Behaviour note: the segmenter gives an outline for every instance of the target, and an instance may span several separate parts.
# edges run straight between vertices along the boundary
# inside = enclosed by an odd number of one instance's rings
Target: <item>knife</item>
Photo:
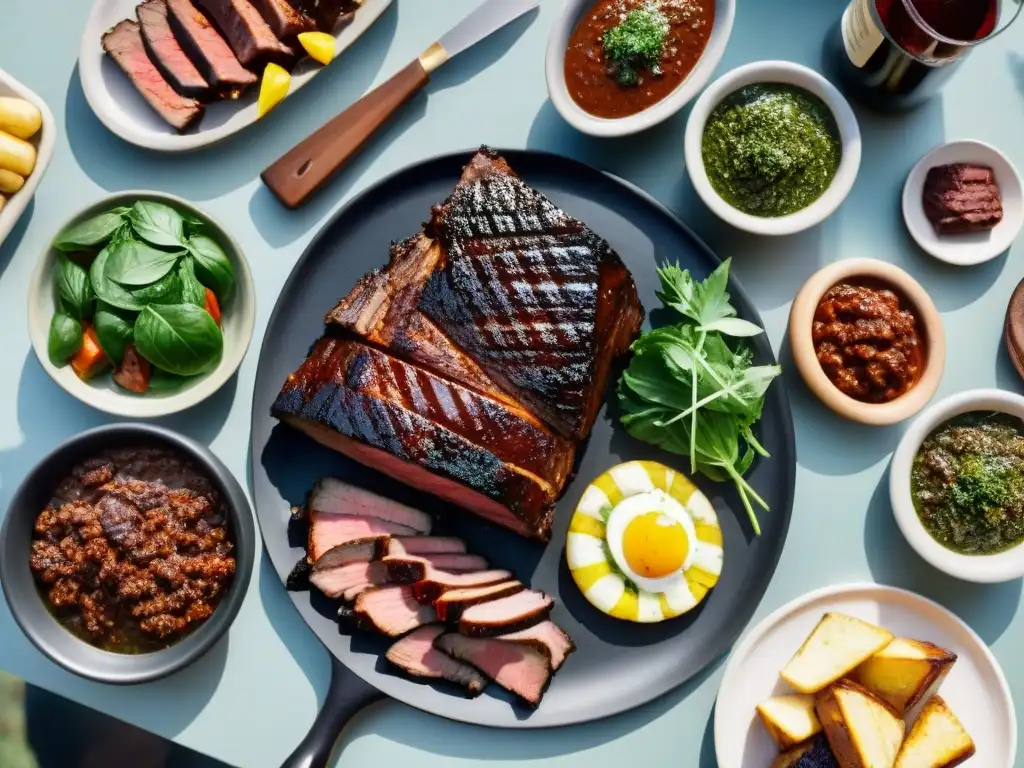
[[[455,56],[514,20],[539,6],[541,0],[487,0],[396,75],[363,97],[297,145],[260,174],[263,182],[287,208],[296,208],[303,203],[367,144],[377,130],[428,83],[431,73]]]

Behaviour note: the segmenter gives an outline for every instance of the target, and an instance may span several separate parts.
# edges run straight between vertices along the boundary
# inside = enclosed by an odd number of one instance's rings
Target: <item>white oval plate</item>
[[[941,261],[960,266],[974,265],[993,259],[1008,250],[1024,225],[1024,195],[1020,176],[1010,160],[993,146],[975,140],[963,140],[948,143],[931,150],[914,166],[905,184],[902,199],[903,216],[911,236],[924,251]],[[994,228],[988,232],[939,236],[925,214],[923,204],[923,188],[928,171],[936,166],[962,162],[983,164],[992,167],[1002,196],[1004,219]]]
[[[168,125],[151,109],[117,65],[104,54],[100,43],[103,33],[123,19],[134,19],[136,7],[141,0],[95,0],[83,34],[79,57],[79,71],[82,87],[90,107],[108,129],[130,143],[150,149],[169,152],[190,150],[217,142],[245,128],[257,120],[256,100],[260,83],[255,84],[237,101],[226,100],[209,104],[197,127],[183,134],[178,133]],[[364,0],[352,23],[337,32],[335,60],[373,24],[391,4],[392,0]],[[304,56],[292,72],[291,92],[295,92],[309,82],[324,67]]]
[[[771,696],[789,691],[778,675],[826,611],[838,611],[883,626],[899,636],[930,641],[955,652],[959,658],[939,691],[976,743],[976,755],[961,765],[973,768],[1014,768],[1017,736],[1015,710],[1005,676],[983,640],[966,624],[942,606],[916,594],[891,587],[871,584],[853,584],[826,588],[798,598],[767,617],[743,638],[731,655],[720,687],[715,710],[715,744],[719,768],[765,768],[780,753],[755,713],[756,704]],[[908,719],[908,729],[917,712],[912,710]]]

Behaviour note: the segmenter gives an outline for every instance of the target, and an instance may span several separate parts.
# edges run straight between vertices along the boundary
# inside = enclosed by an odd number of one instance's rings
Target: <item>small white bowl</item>
[[[562,11],[553,26],[548,39],[545,69],[549,96],[556,109],[569,124],[585,134],[600,137],[616,137],[634,134],[650,128],[664,121],[682,109],[707,83],[724,54],[732,29],[736,13],[735,0],[716,0],[714,25],[706,47],[694,68],[678,87],[662,100],[634,115],[611,119],[594,116],[579,107],[570,95],[565,81],[564,62],[569,41],[580,19],[596,5],[597,0],[566,0]]]
[[[914,458],[923,442],[932,431],[951,418],[970,412],[1000,412],[1024,419],[1024,397],[1007,391],[994,389],[976,389],[954,395],[937,403],[924,412],[911,426],[903,436],[893,456],[890,468],[890,499],[895,519],[902,533],[914,550],[935,568],[962,580],[979,583],[996,583],[1024,577],[1024,544],[994,555],[964,555],[946,549],[927,532],[915,510],[911,494],[911,471]]]
[[[129,418],[154,418],[176,413],[196,405],[218,391],[238,369],[248,349],[254,330],[256,296],[250,269],[239,245],[213,217],[185,200],[165,193],[136,190],[115,193],[99,200],[70,218],[54,235],[70,225],[121,205],[131,205],[138,200],[157,201],[202,219],[207,223],[207,233],[222,246],[235,268],[235,287],[232,295],[221,309],[224,344],[221,360],[215,368],[180,389],[164,393],[133,394],[117,386],[108,375],[99,376],[87,382],[80,380],[69,364],[59,368],[51,363],[48,354],[49,326],[56,307],[54,272],[58,251],[49,246],[39,260],[28,287],[28,326],[33,348],[41,366],[58,385],[82,402],[106,413]]]
[[[0,212],[0,244],[2,244],[21,216],[35,192],[52,158],[57,130],[53,114],[40,97],[0,68],[0,97],[12,97],[24,99],[38,108],[42,114],[42,128],[28,141],[36,147],[37,155],[36,163],[32,173],[27,178],[22,188],[10,197]]]
[[[1009,249],[1024,225],[1024,196],[1020,175],[1010,160],[993,146],[975,140],[962,140],[941,145],[928,152],[912,169],[905,184],[902,197],[903,216],[911,236],[924,251],[941,261],[960,266],[976,265],[995,258]],[[993,170],[1001,192],[1004,215],[1003,220],[990,231],[957,235],[938,235],[925,214],[923,203],[923,193],[926,176],[931,168],[952,163],[975,163],[990,166]]]
[[[685,159],[688,172],[696,191],[707,206],[724,221],[742,230],[761,235],[787,235],[803,231],[820,223],[831,215],[845,199],[853,185],[860,167],[862,148],[858,122],[848,102],[836,88],[820,74],[802,65],[783,61],[761,61],[742,66],[727,73],[710,85],[696,102],[688,120],[685,136]],[[760,83],[780,83],[802,88],[821,99],[833,114],[840,133],[842,156],[840,164],[829,188],[814,202],[798,212],[780,217],[759,217],[742,212],[723,200],[712,186],[705,171],[702,153],[702,142],[706,123],[713,110],[727,97],[744,87]]]

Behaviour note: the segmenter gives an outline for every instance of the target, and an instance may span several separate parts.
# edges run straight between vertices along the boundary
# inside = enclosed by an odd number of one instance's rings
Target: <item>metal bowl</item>
[[[241,607],[251,575],[257,543],[252,513],[244,492],[229,470],[203,445],[165,428],[134,423],[101,426],[70,438],[48,455],[31,471],[14,494],[0,530],[0,584],[14,618],[31,642],[46,656],[69,671],[86,678],[110,684],[136,684],[165,677],[199,659],[225,634]],[[169,448],[188,457],[207,476],[226,502],[231,535],[235,543],[236,575],[211,617],[174,645],[158,651],[134,655],[114,653],[94,647],[65,629],[50,613],[39,592],[29,564],[34,521],[51,499],[55,488],[74,465],[102,451],[134,444],[156,445]]]

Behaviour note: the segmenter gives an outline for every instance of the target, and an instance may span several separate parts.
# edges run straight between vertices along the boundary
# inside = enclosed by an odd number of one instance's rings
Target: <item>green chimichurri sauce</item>
[[[914,459],[911,477],[911,490],[915,508],[926,530],[944,547],[961,554],[982,555],[1002,552],[1024,541],[1024,422],[1007,414],[974,412],[957,417],[940,426],[927,437]]]
[[[834,116],[824,102],[802,88],[780,84],[753,84],[733,93],[714,109],[706,124],[702,142],[702,154],[706,172],[713,188],[730,205],[748,214],[764,217],[776,217],[795,213],[817,200],[830,185],[840,164],[842,148]]]

